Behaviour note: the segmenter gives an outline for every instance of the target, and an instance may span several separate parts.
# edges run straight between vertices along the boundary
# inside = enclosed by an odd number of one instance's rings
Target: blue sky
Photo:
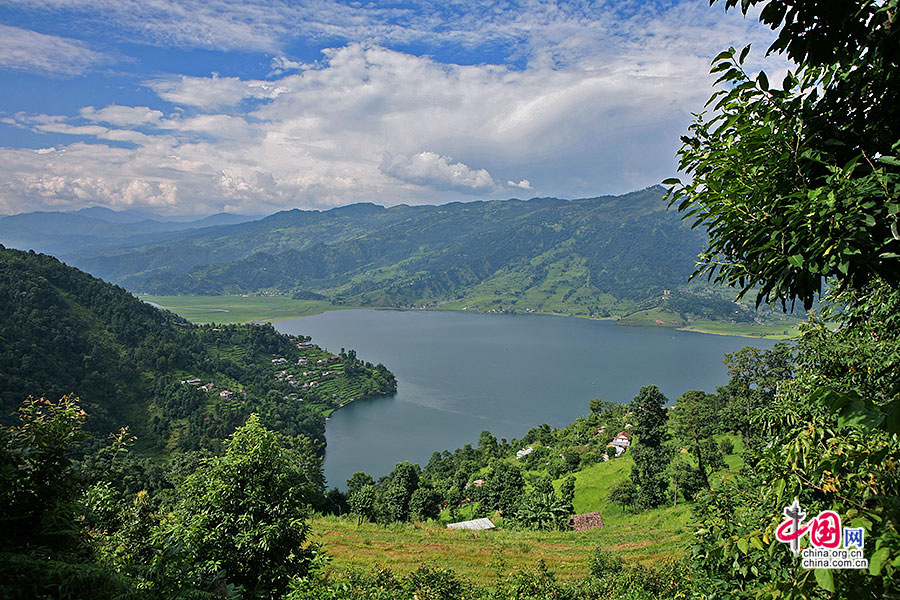
[[[772,35],[754,20],[699,0],[647,2],[397,2],[169,0],[0,0],[0,172],[0,213],[76,209],[94,205],[151,210],[165,215],[203,215],[224,210],[257,215],[294,207],[323,209],[366,200],[387,205],[533,196],[586,197],[644,188],[674,174],[679,137],[711,93],[710,58],[730,45],[753,44],[759,62]],[[786,65],[775,60],[766,70],[782,71]]]

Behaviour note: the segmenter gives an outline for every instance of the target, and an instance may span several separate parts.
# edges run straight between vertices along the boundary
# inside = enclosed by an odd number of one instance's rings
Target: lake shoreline
[[[672,400],[692,388],[712,393],[728,380],[722,357],[747,345],[770,348],[775,341],[716,335],[711,336],[659,327],[617,327],[615,322],[552,318],[519,319],[515,315],[485,315],[466,311],[386,310],[327,311],[314,317],[279,321],[273,325],[282,333],[311,336],[322,348],[352,347],[361,358],[388,365],[397,378],[397,394],[353,402],[331,413],[326,428],[325,471],[329,481],[341,483],[360,469],[375,476],[385,475],[402,460],[424,464],[434,452],[477,444],[481,431],[516,440],[541,423],[560,428],[584,414],[592,397],[626,404],[646,385],[655,385]]]
[[[352,310],[364,310],[414,312],[447,312],[489,315],[550,316],[597,321],[613,321],[624,327],[658,327],[653,325],[620,323],[620,317],[594,317],[569,313],[533,311],[529,312],[510,312],[450,309],[438,307],[417,308],[382,306],[362,306],[336,305],[320,301],[304,301],[275,296],[161,296],[139,295],[141,300],[175,312],[194,323],[225,323],[212,317],[221,317],[226,314],[245,314],[234,308],[234,303],[259,305],[268,303],[280,306],[276,307],[255,306],[245,309],[249,314],[248,318],[229,319],[229,322],[274,323],[296,318],[309,317],[335,311]],[[774,333],[771,328],[783,326],[764,325],[758,326],[769,330],[758,333],[743,331],[748,325],[709,322],[698,324],[690,324],[680,327],[658,326],[659,328],[708,334],[741,337],[749,339],[789,340],[796,337],[796,333]],[[190,304],[171,302],[175,298],[191,299]],[[796,332],[795,325],[786,324],[783,329]],[[226,300],[216,308],[212,299]],[[279,313],[272,315],[260,314],[266,309]],[[302,307],[291,308],[290,303],[305,303]],[[198,307],[192,306],[198,302],[208,306]],[[159,300],[170,300],[168,305]]]

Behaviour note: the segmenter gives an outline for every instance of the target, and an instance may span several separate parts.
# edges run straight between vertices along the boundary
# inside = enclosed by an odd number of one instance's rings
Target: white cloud
[[[3,122],[56,136],[46,143],[58,151],[0,149],[0,212],[12,212],[15,205],[77,207],[93,203],[145,205],[167,212],[212,212],[223,209],[263,212],[293,207],[328,207],[367,199],[384,204],[438,202],[526,190],[545,195],[580,197],[623,192],[654,184],[673,173],[678,139],[710,93],[709,59],[721,49],[746,38],[764,42],[768,33],[737,15],[726,16],[695,0],[664,11],[651,2],[639,5],[635,15],[623,16],[600,5],[577,10],[537,1],[513,12],[488,3],[469,12],[450,1],[445,10],[459,17],[452,21],[425,6],[420,13],[375,8],[377,3],[350,8],[323,0],[315,5],[156,0],[156,13],[131,0],[87,0],[74,8],[61,0],[36,0],[35,6],[77,11],[104,9],[120,28],[146,42],[206,47],[272,49],[271,74],[265,79],[216,76],[165,75],[143,83],[164,101],[176,105],[83,107],[78,116],[6,114]],[[523,58],[515,67],[495,64],[448,64],[431,57],[408,54],[374,44],[424,41],[475,48],[501,40]],[[339,40],[317,61],[300,62],[283,53],[284,42],[298,33],[314,39]],[[163,27],[180,15],[197,23]],[[79,136],[77,143],[60,143],[59,134]],[[368,41],[344,44],[348,37]]]
[[[147,83],[161,98],[171,103],[212,109],[234,106],[246,99],[268,99],[275,98],[285,90],[266,81],[248,81],[233,77],[221,77],[214,75],[210,77],[202,77],[184,76],[173,78],[153,80]]]
[[[104,54],[91,49],[84,43],[74,39],[40,33],[27,29],[0,24],[0,69],[35,72],[64,76],[78,75],[95,66],[110,62],[110,58]]]
[[[92,106],[85,107],[80,110],[80,115],[89,121],[106,123],[117,126],[129,126],[146,125],[158,123],[163,116],[163,112],[144,106],[134,107],[118,105],[111,105],[98,109]]]
[[[280,75],[286,72],[303,70],[306,66],[301,62],[293,61],[284,56],[275,56],[271,62],[271,70],[269,75]]]
[[[161,46],[268,52],[286,59],[285,66],[272,65],[283,72],[296,68],[284,52],[299,38],[338,45],[356,41],[392,47],[414,44],[462,49],[492,48],[523,59],[533,66],[566,66],[595,63],[598,56],[621,52],[623,48],[662,38],[679,46],[695,48],[724,40],[726,44],[750,38],[756,41],[770,39],[754,20],[723,16],[721,5],[710,8],[707,0],[684,0],[675,3],[593,2],[564,2],[540,0],[511,4],[485,0],[420,0],[407,8],[379,2],[348,3],[337,0],[306,2],[248,0],[96,0],[4,0],[21,12],[40,13],[55,11],[102,24],[113,35],[127,41]],[[697,35],[677,35],[678,31],[692,31]]]
[[[428,150],[409,157],[403,156],[386,156],[381,165],[382,172],[402,181],[430,188],[460,191],[466,193],[480,193],[491,192],[497,187],[489,172],[484,169],[475,170],[460,162],[453,162],[451,157],[439,155]]]

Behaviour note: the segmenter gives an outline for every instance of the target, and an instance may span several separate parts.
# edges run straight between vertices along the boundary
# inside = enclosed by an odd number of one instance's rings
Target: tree
[[[600,398],[593,398],[589,403],[589,407],[590,411],[594,414],[600,414],[607,411],[611,412],[618,404],[614,402],[601,400]]]
[[[16,599],[41,598],[119,598],[138,597],[132,582],[98,563],[92,552],[78,499],[83,491],[83,479],[75,461],[77,443],[88,437],[82,429],[87,417],[76,397],[69,395],[57,401],[28,398],[16,413],[21,424],[0,428],[0,549],[0,597]]]
[[[778,88],[771,85],[763,71],[754,77],[744,65],[749,47],[738,53],[733,47],[716,57],[712,70],[727,87],[715,92],[709,102],[715,112],[711,119],[699,114],[679,152],[681,170],[691,176],[691,181],[667,180],[670,203],[709,231],[709,243],[695,275],[705,274],[716,281],[740,287],[740,297],[758,286],[757,301],[801,301],[808,309],[826,279],[834,279],[842,289],[860,289],[880,278],[895,286],[900,282],[900,203],[896,202],[900,180],[900,88],[895,77],[900,63],[900,28],[896,27],[897,0],[850,0],[840,3],[822,3],[811,0],[740,0],[742,11],[761,4],[760,20],[780,32],[768,52],[784,53],[797,64]],[[725,0],[727,9],[736,6],[739,0]]]
[[[634,463],[631,473],[631,479],[636,490],[637,505],[643,508],[651,508],[659,506],[665,502],[665,495],[668,484],[665,473],[672,456],[671,449],[663,444],[667,438],[667,415],[663,406],[669,401],[655,385],[642,387],[630,405],[636,422],[633,430],[637,439],[631,447]]]
[[[425,521],[431,519],[436,519],[440,513],[441,496],[433,489],[429,487],[420,487],[413,492],[409,502],[409,506],[410,518],[415,521]]]
[[[693,500],[697,493],[705,487],[709,489],[708,479],[701,472],[685,462],[676,458],[670,465],[669,470],[669,474],[674,486],[673,497],[673,505],[677,505],[677,500],[678,492],[681,491],[682,495],[688,500]]]
[[[481,489],[482,504],[487,508],[493,510],[498,510],[503,514],[513,513],[525,486],[525,481],[521,471],[518,467],[503,460],[496,460],[488,477]]]
[[[351,512],[357,515],[357,528],[361,524],[364,519],[371,519],[374,513],[376,497],[376,492],[375,487],[371,484],[366,484],[349,494],[348,501]]]
[[[697,470],[705,486],[709,488],[706,456],[709,452],[704,452],[703,443],[711,438],[717,427],[717,419],[711,403],[704,391],[690,390],[676,400],[676,405],[671,414],[672,429],[675,436],[697,459]]]
[[[515,512],[514,522],[525,529],[544,530],[564,530],[572,513],[570,506],[562,499],[554,493],[547,494],[533,491],[521,500]]]
[[[197,575],[211,584],[218,584],[222,569],[226,581],[243,586],[250,597],[263,598],[278,597],[285,591],[290,578],[305,574],[314,550],[305,544],[309,529],[306,520],[310,496],[318,492],[308,480],[307,475],[280,443],[278,435],[262,427],[257,415],[251,415],[244,426],[237,429],[226,442],[226,454],[205,463],[182,483],[179,489],[181,497],[174,511],[172,533],[183,545]]]
[[[348,494],[352,494],[367,485],[374,486],[375,484],[374,480],[371,475],[364,472],[354,472],[346,482]]]
[[[499,455],[499,447],[497,438],[488,431],[486,430],[481,432],[479,439],[478,446],[482,454],[483,459],[486,461]]]
[[[574,501],[576,481],[574,476],[569,476],[564,479],[560,488],[560,495],[562,500],[568,508],[570,514],[574,512],[573,503]]]
[[[784,52],[798,64],[778,89],[771,87],[764,73],[752,78],[743,65],[748,51],[727,50],[715,59],[713,69],[730,88],[716,92],[711,100],[716,114],[709,122],[698,116],[680,152],[682,169],[694,177],[688,184],[671,179],[670,201],[710,231],[710,243],[697,272],[740,287],[741,296],[759,285],[757,301],[801,301],[808,307],[827,279],[835,284],[824,297],[838,330],[815,318],[802,332],[794,371],[774,395],[759,403],[760,385],[728,385],[750,391],[747,420],[766,442],[748,445],[744,468],[708,493],[699,493],[693,512],[700,526],[693,552],[694,582],[712,593],[731,591],[743,597],[818,598],[880,598],[900,595],[900,477],[895,466],[900,460],[900,333],[900,226],[900,159],[900,82],[897,78],[900,49],[897,0],[849,0],[845,2],[815,2],[811,0],[741,0],[743,11],[761,4],[760,20],[780,31],[770,51]],[[864,529],[866,549],[874,548],[868,569],[808,571],[772,537],[790,500],[797,499],[809,516],[828,509]]]
[[[727,402],[731,403],[729,414],[734,425],[741,425],[745,434],[745,439],[749,442],[752,431],[750,420],[752,409],[770,402],[774,396],[779,382],[790,379],[792,358],[790,348],[785,343],[778,343],[770,350],[764,351],[749,345],[734,353],[726,353],[723,362],[726,364],[731,381],[728,390],[733,392]],[[741,405],[742,415],[738,415],[739,409],[735,404]]]
[[[610,487],[609,500],[614,504],[622,507],[624,515],[626,507],[632,507],[636,504],[637,496],[637,490],[631,478],[628,478]]]

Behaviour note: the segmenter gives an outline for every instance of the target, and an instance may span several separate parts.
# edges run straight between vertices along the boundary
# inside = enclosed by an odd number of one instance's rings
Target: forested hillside
[[[124,290],[67,266],[50,256],[0,248],[0,409],[5,422],[26,397],[77,395],[91,418],[87,426],[102,435],[128,424],[137,432],[146,450],[213,449],[253,412],[259,412],[267,426],[289,435],[304,435],[320,444],[324,442],[324,414],[343,403],[359,397],[393,391],[396,382],[384,366],[362,363],[352,351],[336,356],[309,343],[307,338],[281,335],[269,325],[196,326],[171,313],[143,303]]]
[[[259,221],[209,230],[174,240],[75,259],[77,265],[135,291],[159,294],[212,294],[270,292],[307,297],[319,295],[337,304],[395,307],[428,304],[471,309],[555,312],[567,307],[572,313],[599,316],[636,307],[639,303],[685,283],[705,239],[703,232],[691,229],[665,208],[662,189],[658,186],[630,194],[569,201],[550,198],[448,204],[439,206],[399,206],[388,209],[371,204],[360,204],[324,212],[295,210],[278,213]]]

